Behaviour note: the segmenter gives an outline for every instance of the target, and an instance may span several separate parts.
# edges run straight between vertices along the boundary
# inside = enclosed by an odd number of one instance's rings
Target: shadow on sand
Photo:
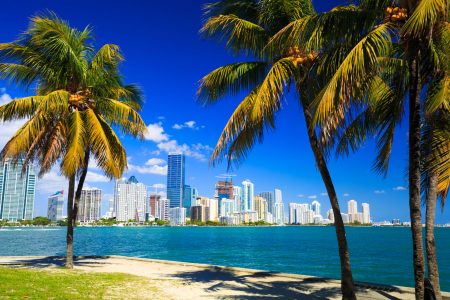
[[[14,259],[7,262],[0,262],[0,266],[17,267],[47,268],[50,267],[64,267],[66,258],[61,256],[47,256],[49,257],[28,258],[20,259],[20,257],[15,257]],[[74,264],[78,266],[84,266],[95,267],[106,263],[101,261],[109,258],[106,256],[82,256],[78,257],[74,257]]]

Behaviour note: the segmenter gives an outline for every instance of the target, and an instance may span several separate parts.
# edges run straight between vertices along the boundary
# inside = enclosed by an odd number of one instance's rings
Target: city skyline
[[[154,3],[154,8],[162,13],[152,18],[147,18],[144,13],[148,9],[147,4],[119,8],[107,6],[107,14],[98,15],[98,10],[105,7],[100,1],[93,4],[84,0],[76,7],[69,7],[57,1],[44,0],[24,6],[17,2],[6,2],[4,9],[10,12],[4,16],[4,22],[8,24],[2,31],[4,41],[15,40],[18,32],[26,29],[28,18],[40,11],[43,6],[52,10],[78,28],[90,23],[95,29],[99,44],[109,42],[119,44],[127,61],[123,66],[123,73],[128,82],[136,82],[142,87],[146,100],[142,115],[150,131],[142,142],[127,137],[123,139],[129,158],[129,169],[122,177],[136,176],[158,191],[166,190],[167,152],[182,151],[186,156],[186,164],[191,166],[186,173],[186,182],[211,197],[217,176],[227,170],[226,162],[211,168],[208,164],[208,159],[228,118],[240,97],[232,97],[212,107],[204,108],[196,102],[195,95],[198,80],[218,66],[235,60],[217,43],[203,40],[198,34],[202,21],[201,8],[207,1],[197,1],[182,2],[174,8],[168,3]],[[239,169],[232,170],[240,175],[234,179],[240,182],[249,178],[258,185],[257,191],[269,191],[276,185],[283,191],[285,202],[301,202],[315,198],[321,202],[323,211],[329,209],[325,188],[317,171],[312,153],[305,145],[308,143],[300,113],[291,94],[286,94],[291,109],[284,110],[279,114],[277,128],[265,136],[264,144],[255,146]],[[403,220],[409,219],[406,168],[407,151],[404,145],[407,141],[406,127],[398,128],[393,146],[389,172],[385,178],[374,172],[372,168],[376,144],[369,140],[358,153],[340,159],[330,156],[329,168],[342,207],[351,197],[378,207],[373,217],[377,220],[399,218]],[[67,182],[56,167],[38,181],[36,188],[35,215],[46,216],[48,196],[59,190],[67,190]],[[88,186],[100,188],[104,191],[102,208],[108,207],[107,202],[114,192],[113,183],[91,162],[86,182]],[[8,103],[12,98],[28,95],[20,88],[0,79],[0,104]],[[165,56],[176,57],[179,53],[178,47],[174,47],[169,32],[177,31],[191,59],[164,61]],[[0,135],[0,147],[22,123],[18,121],[3,125]],[[159,25],[174,10],[180,16],[162,31]],[[450,213],[448,209],[443,212],[437,210],[436,223],[450,223]],[[320,12],[329,9],[343,1],[322,1],[316,5]],[[150,41],[138,41],[138,36],[158,36],[158,46],[154,47]],[[146,55],[157,58],[147,62],[141,58],[141,46],[148,48]],[[124,16],[136,16],[118,24],[110,21]],[[169,71],[175,69],[181,70],[179,76],[172,80],[173,76]],[[81,9],[87,5],[93,5],[93,9],[88,11]],[[147,72],[156,69],[160,72]]]

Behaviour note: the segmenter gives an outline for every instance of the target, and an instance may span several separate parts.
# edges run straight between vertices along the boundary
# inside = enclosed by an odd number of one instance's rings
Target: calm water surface
[[[339,278],[339,261],[334,227],[306,227],[287,226],[283,227],[137,227],[131,228],[105,227],[91,228],[81,227],[75,229],[75,255],[120,255],[242,267],[336,278]],[[409,286],[413,286],[412,251],[411,233],[409,228],[349,227],[347,231],[352,268],[355,280]],[[45,229],[7,229],[0,229],[0,255],[65,255],[65,228]],[[450,292],[450,228],[436,228],[436,235],[438,256],[442,289]]]

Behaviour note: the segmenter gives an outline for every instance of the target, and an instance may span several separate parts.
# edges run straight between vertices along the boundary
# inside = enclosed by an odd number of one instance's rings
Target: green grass
[[[116,273],[91,273],[75,270],[68,270],[60,268],[50,269],[38,269],[16,268],[0,267],[0,299],[151,299],[153,295],[157,297],[158,289],[152,284],[150,280],[145,278],[126,274]]]

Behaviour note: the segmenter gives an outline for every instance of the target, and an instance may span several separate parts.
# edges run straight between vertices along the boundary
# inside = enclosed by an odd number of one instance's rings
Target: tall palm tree
[[[212,163],[217,163],[226,156],[229,168],[232,163],[239,163],[257,141],[262,142],[265,130],[275,128],[275,115],[281,108],[281,101],[284,95],[284,89],[293,85],[299,94],[299,102],[303,110],[310,145],[315,157],[316,163],[328,192],[335,219],[335,226],[341,266],[341,291],[344,299],[356,299],[344,224],[341,215],[337,195],[327,166],[326,159],[312,122],[314,113],[310,106],[315,90],[315,80],[311,79],[309,71],[316,57],[315,52],[304,52],[298,45],[285,50],[276,51],[267,46],[272,36],[291,21],[307,19],[316,14],[310,1],[306,0],[266,1],[221,1],[207,7],[207,20],[201,31],[204,35],[226,41],[227,48],[238,54],[242,54],[257,60],[223,66],[211,72],[202,79],[198,92],[199,99],[206,104],[212,104],[224,96],[231,95],[235,96],[242,91],[248,93],[236,108],[226,125],[218,141],[211,158]]]
[[[381,133],[378,144],[380,148],[375,167],[380,170],[386,170],[396,124],[403,118],[405,91],[409,100],[409,201],[413,242],[413,258],[416,288],[416,298],[422,299],[424,294],[424,254],[422,242],[422,234],[420,196],[420,148],[421,134],[420,129],[422,109],[420,99],[420,90],[430,80],[427,68],[432,65],[431,74],[441,67],[443,58],[448,57],[448,48],[440,47],[436,41],[445,41],[438,36],[448,36],[447,4],[444,0],[403,1],[399,4],[383,0],[362,0],[359,6],[351,5],[340,9],[351,14],[351,18],[312,18],[304,22],[294,21],[276,35],[276,40],[298,41],[305,38],[303,33],[305,28],[314,28],[312,34],[306,37],[309,47],[330,53],[328,63],[318,68],[319,73],[324,74],[330,79],[315,100],[316,111],[313,122],[322,124],[324,140],[332,139],[340,125],[348,123],[358,109],[363,109],[375,99],[385,99],[377,104],[379,108],[368,120],[366,114],[356,118],[359,129],[355,125],[351,127],[354,132],[350,136],[357,139],[348,138],[349,146],[353,148],[362,140],[364,130],[375,130],[368,125],[370,121],[379,122],[378,132]],[[381,73],[387,66],[396,72],[385,72],[384,79]]]
[[[41,177],[58,162],[62,174],[69,179],[68,200],[67,252],[66,267],[73,268],[73,227],[76,221],[77,208],[91,155],[109,178],[119,178],[127,165],[126,152],[111,126],[117,126],[125,133],[141,138],[145,129],[145,124],[137,112],[141,106],[141,97],[137,86],[123,84],[118,67],[123,58],[117,45],[106,44],[96,52],[92,45],[91,29],[87,27],[81,31],[74,28],[51,12],[48,16],[37,16],[32,18],[29,28],[14,42],[0,44],[0,77],[36,91],[36,95],[16,99],[0,107],[0,120],[7,121],[26,118],[26,122],[6,144],[0,155],[2,159],[9,158],[16,160],[21,158],[25,160],[25,165],[29,162],[38,162]],[[76,177],[79,177],[78,187],[75,193]]]

